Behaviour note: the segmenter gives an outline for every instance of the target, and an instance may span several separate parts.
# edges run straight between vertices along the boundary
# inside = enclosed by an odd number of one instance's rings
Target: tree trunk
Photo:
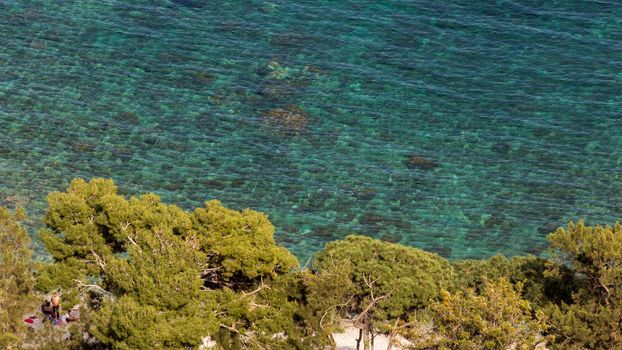
[[[394,344],[392,344],[395,333],[395,332],[392,331],[389,336],[388,341],[387,350],[392,350],[392,345]]]
[[[364,350],[371,350],[370,347],[369,326],[366,321],[364,328],[365,326],[365,329],[363,335]]]
[[[371,349],[373,350],[374,348],[374,341],[377,334],[374,334],[372,330],[370,330],[369,333],[370,333],[370,337]]]
[[[332,332],[329,336],[330,349],[333,350],[337,349],[336,348],[336,343],[333,335]]]
[[[363,329],[359,329],[359,336],[357,340],[356,339],[357,343],[356,348],[358,350],[360,350],[360,344],[363,337]]]

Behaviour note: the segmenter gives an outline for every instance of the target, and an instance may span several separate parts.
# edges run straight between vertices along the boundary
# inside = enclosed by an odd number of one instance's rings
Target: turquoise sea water
[[[277,228],[276,239],[304,258],[327,242],[354,232],[425,248],[453,258],[482,257],[498,252],[507,254],[538,253],[545,247],[545,232],[569,219],[584,218],[591,223],[611,223],[622,217],[622,3],[618,1],[213,1],[191,0],[107,1],[0,1],[0,201],[7,205],[26,204],[35,228],[40,221],[47,191],[63,189],[73,177],[113,177],[126,194],[156,191],[164,200],[190,208],[215,197],[234,208],[250,207],[268,213]]]

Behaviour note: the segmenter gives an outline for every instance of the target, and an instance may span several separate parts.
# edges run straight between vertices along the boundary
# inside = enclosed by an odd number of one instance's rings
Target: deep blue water
[[[277,228],[276,239],[304,258],[327,242],[353,232],[426,248],[452,258],[483,257],[498,252],[507,254],[538,253],[546,246],[545,232],[570,219],[584,218],[591,223],[612,223],[622,216],[622,1],[236,1],[178,0],[106,1],[28,1],[0,0],[0,201],[10,205],[25,203],[35,228],[40,221],[47,192],[64,188],[73,177],[113,177],[126,195],[154,191],[166,201],[190,208],[215,197],[234,208],[250,207],[268,213]]]

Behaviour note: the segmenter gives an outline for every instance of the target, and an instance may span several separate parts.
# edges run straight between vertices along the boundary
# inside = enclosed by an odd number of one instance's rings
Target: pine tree
[[[287,298],[295,289],[286,277],[298,264],[296,258],[273,241],[274,228],[265,214],[247,209],[240,212],[223,207],[218,201],[212,201],[190,213],[175,206],[162,203],[157,195],[149,194],[127,199],[116,192],[116,187],[111,180],[95,179],[88,182],[76,178],[65,192],[51,193],[48,197],[49,207],[46,217],[46,229],[41,232],[42,240],[54,259],[54,263],[43,267],[39,275],[38,284],[43,291],[63,287],[68,295],[86,295],[93,312],[90,331],[101,343],[116,349],[139,349],[196,347],[206,335],[218,338],[228,332],[235,343],[249,344],[262,339],[277,344],[284,343],[273,337],[276,323],[282,325],[289,334],[283,337],[286,343],[307,331],[297,328],[298,303]]]
[[[339,303],[348,307],[341,307],[342,315],[351,319],[356,327],[362,328],[363,343],[366,349],[373,341],[373,335],[378,332],[390,333],[399,321],[406,319],[411,311],[423,308],[437,298],[442,288],[450,288],[454,280],[453,271],[450,263],[438,255],[413,248],[371,239],[368,237],[351,235],[340,241],[331,242],[317,255],[314,266],[321,271],[329,271],[345,273],[352,284],[345,284],[337,293],[341,295],[352,294]],[[327,274],[326,278],[336,278],[332,274]]]
[[[30,240],[26,231],[19,223],[25,216],[23,210],[19,209],[12,213],[6,207],[0,207],[0,348],[7,349],[16,349],[21,348],[26,337],[26,328],[23,322],[23,318],[27,312],[33,308],[34,289],[33,264],[31,257]]]
[[[609,349],[622,347],[622,226],[619,222],[613,226],[587,226],[582,220],[577,223],[570,222],[566,228],[561,228],[549,235],[552,263],[549,273],[559,274],[561,268],[567,266],[572,268],[581,286],[573,295],[571,304],[551,305],[548,310],[551,318],[551,331],[560,345],[570,348]]]

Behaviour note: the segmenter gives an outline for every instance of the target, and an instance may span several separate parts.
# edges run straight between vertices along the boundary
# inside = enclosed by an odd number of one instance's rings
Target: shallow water
[[[214,197],[235,208],[249,207],[268,213],[277,228],[276,239],[304,259],[326,242],[354,232],[421,247],[452,258],[483,257],[498,252],[507,254],[538,253],[545,247],[545,232],[569,219],[584,218],[591,223],[612,223],[622,216],[622,4],[618,1],[384,1],[380,2],[340,1],[231,1],[215,3],[207,0],[91,1],[0,1],[0,199],[6,204],[25,203],[32,218],[33,233],[42,215],[46,192],[63,189],[73,177],[112,177],[126,194],[156,191],[166,201],[190,208]]]

